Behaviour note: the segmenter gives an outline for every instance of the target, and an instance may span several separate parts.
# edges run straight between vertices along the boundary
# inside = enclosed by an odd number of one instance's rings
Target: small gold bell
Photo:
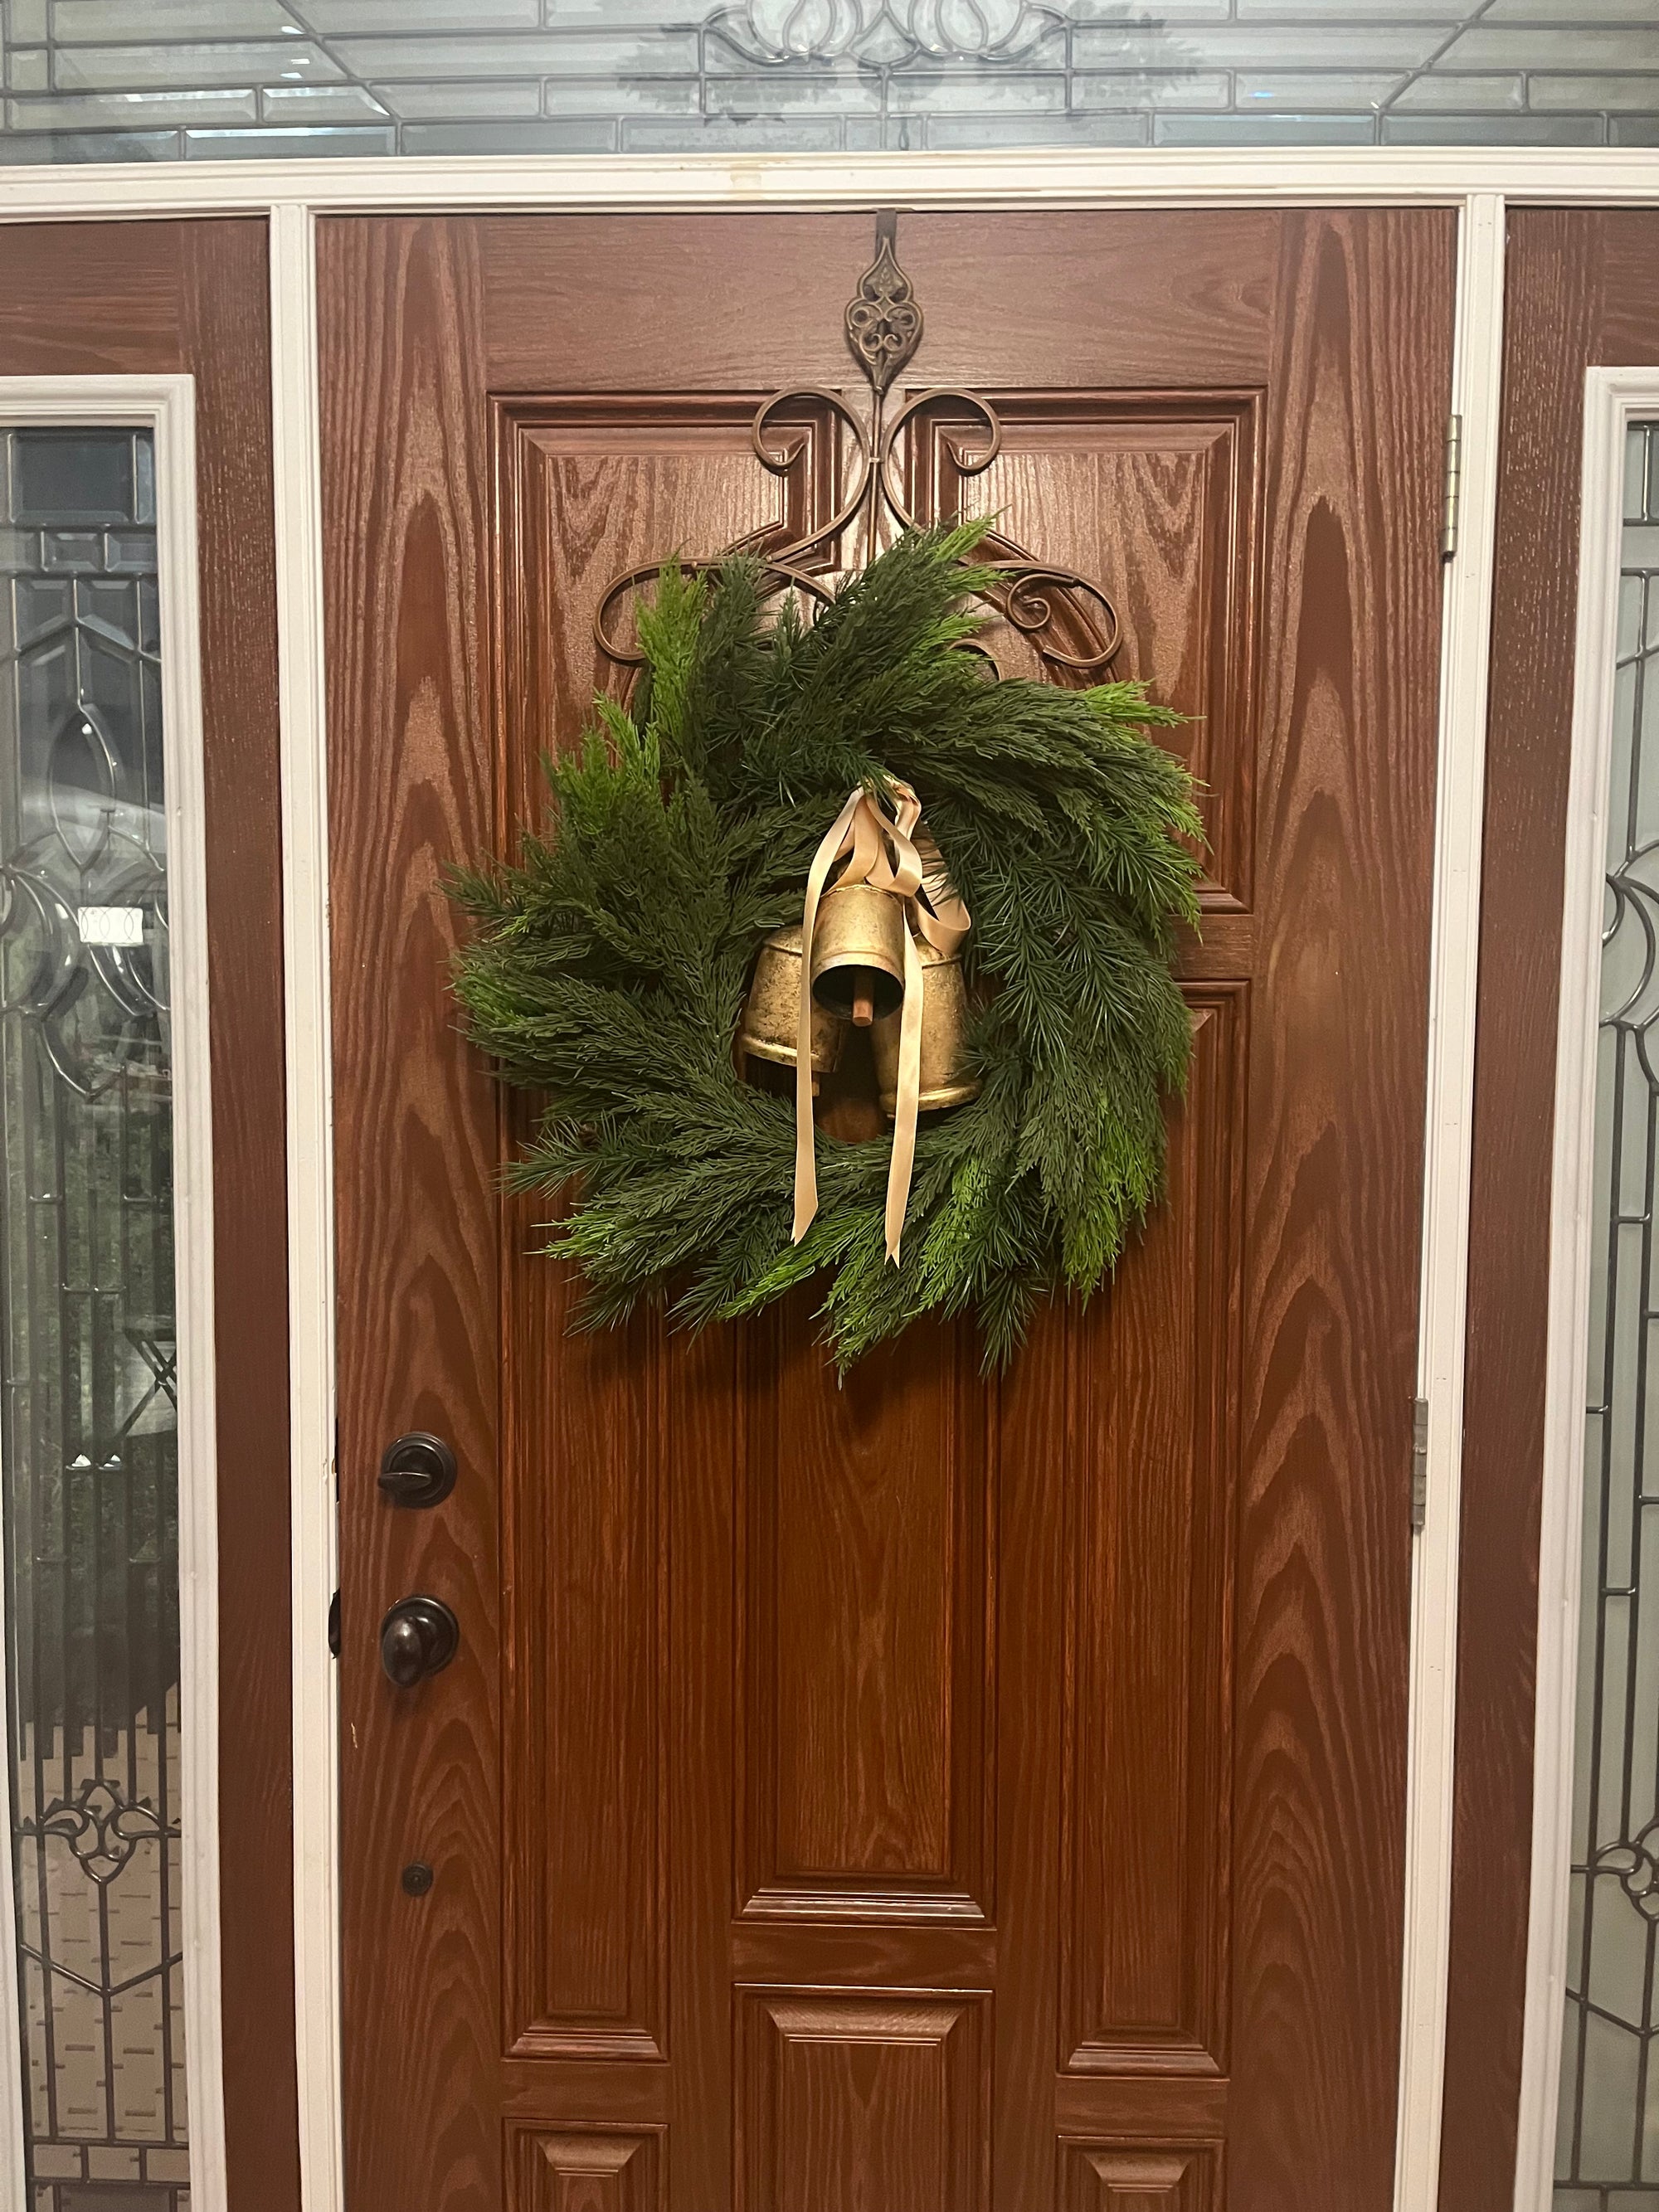
[[[763,941],[757,957],[738,1036],[738,1047],[745,1055],[790,1068],[796,1065],[803,933],[799,925],[775,933]],[[844,1024],[831,1013],[815,1002],[811,1023],[811,1060],[814,1095],[818,1088],[817,1078],[834,1072],[839,1063],[844,1035]]]
[[[959,955],[942,952],[924,939],[917,939],[924,980],[921,1044],[919,1110],[926,1112],[956,1106],[976,1097],[981,1085],[964,1066],[968,1010],[966,988]],[[877,1020],[872,1032],[872,1045],[882,1109],[891,1119],[896,1109],[902,1013],[896,1011]]]
[[[844,1020],[852,1020],[862,1026],[900,1006],[903,996],[905,911],[897,896],[864,882],[837,885],[824,894],[817,913],[812,943],[811,988],[815,1002]]]

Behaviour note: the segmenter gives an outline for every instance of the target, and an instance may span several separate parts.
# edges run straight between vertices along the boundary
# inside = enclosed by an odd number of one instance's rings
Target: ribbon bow
[[[818,847],[809,872],[803,911],[801,975],[796,1060],[796,1147],[793,1242],[799,1243],[817,1212],[811,1085],[811,953],[817,912],[831,869],[845,857],[848,862],[835,887],[865,883],[897,896],[905,907],[904,969],[898,1079],[885,1212],[886,1256],[896,1266],[913,1168],[918,1115],[924,974],[915,940],[918,933],[944,954],[955,951],[971,927],[966,906],[951,889],[939,848],[921,822],[920,800],[909,785],[889,776],[884,793],[895,810],[890,818],[863,787],[852,792]]]

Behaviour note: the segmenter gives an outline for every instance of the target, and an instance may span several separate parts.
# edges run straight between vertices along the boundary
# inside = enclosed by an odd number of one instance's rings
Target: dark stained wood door
[[[1028,546],[1102,577],[1124,626],[1117,666],[1185,710],[1212,842],[1205,936],[1186,963],[1198,1043],[1191,1100],[1174,1127],[1170,1204],[1091,1310],[1048,1311],[1006,1381],[983,1383],[969,1334],[919,1330],[837,1388],[813,1342],[810,1299],[743,1330],[567,1338],[572,1285],[529,1249],[536,1209],[498,1195],[516,1127],[448,1001],[445,866],[503,838],[534,799],[538,748],[574,738],[604,663],[591,625],[605,581],[623,566],[823,512],[837,471],[831,423],[811,418],[784,477],[757,466],[747,427],[757,400],[781,384],[856,386],[841,317],[872,244],[867,213],[331,221],[320,235],[331,731],[339,1314],[346,2146],[355,2212],[1383,2212],[1391,2199],[1402,1923],[1411,1426],[1422,1158],[1439,607],[1439,450],[1450,376],[1452,218],[1387,211],[906,215],[898,246],[928,320],[908,380],[994,393],[1007,440],[979,495]],[[447,1600],[463,1626],[456,1664],[411,1693],[386,1682],[375,1645],[385,1608],[416,1590]],[[460,1482],[434,1511],[397,1510],[374,1485],[386,1441],[419,1426],[453,1440]]]

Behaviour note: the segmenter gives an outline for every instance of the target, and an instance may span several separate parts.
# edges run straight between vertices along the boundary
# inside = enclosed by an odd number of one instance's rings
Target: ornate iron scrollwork
[[[925,324],[910,283],[896,260],[896,213],[889,210],[878,219],[877,256],[860,280],[858,291],[845,310],[844,325],[848,344],[878,397],[884,395],[895,374],[908,363],[920,344]]]
[[[892,382],[915,356],[924,333],[924,313],[896,255],[896,213],[884,210],[878,218],[875,253],[844,313],[846,340],[871,389],[867,413],[860,414],[842,392],[812,385],[778,392],[759,406],[750,428],[751,445],[763,468],[785,478],[799,459],[808,432],[789,419],[811,407],[826,411],[848,446],[836,509],[823,524],[781,544],[775,525],[746,534],[709,559],[682,559],[686,568],[708,572],[738,553],[756,555],[769,595],[793,591],[811,604],[829,604],[838,579],[848,572],[847,540],[859,560],[867,562],[893,534],[921,522],[903,478],[908,441],[928,416],[935,421],[957,480],[982,477],[1002,450],[1003,428],[993,403],[981,394],[948,386],[928,387],[908,398],[888,419],[884,402]],[[1115,607],[1103,585],[1058,563],[1044,562],[988,523],[974,562],[994,576],[979,594],[1036,652],[1052,672],[1078,680],[1100,677],[1117,652],[1121,632]],[[633,566],[611,580],[593,620],[596,641],[609,659],[637,669],[644,657],[620,627],[631,597],[655,577],[660,562]]]

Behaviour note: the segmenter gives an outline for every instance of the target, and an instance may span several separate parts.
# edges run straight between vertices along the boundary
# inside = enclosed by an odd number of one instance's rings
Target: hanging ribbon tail
[[[921,933],[935,949],[948,955],[957,951],[971,930],[971,918],[964,902],[952,889],[943,857],[925,823],[918,823],[914,841],[922,872],[922,896],[914,902],[913,914]]]
[[[908,1205],[917,1134],[924,981],[924,970],[914,936],[906,927],[904,994],[901,1019],[899,1069],[885,1212],[886,1257],[896,1267],[900,1263],[902,1234]]]
[[[793,1243],[799,1244],[817,1213],[811,1074],[811,957],[817,914],[831,871],[846,857],[841,884],[868,883],[898,897],[905,909],[904,979],[897,1084],[884,1218],[886,1258],[898,1266],[917,1141],[925,975],[916,934],[943,953],[954,952],[972,926],[965,906],[951,889],[940,852],[921,820],[920,802],[912,787],[890,778],[885,789],[895,812],[891,820],[862,788],[853,791],[817,848],[809,872],[802,919],[802,951],[796,1052]]]
[[[866,799],[861,789],[854,789],[821,842],[810,868],[803,910],[801,963],[796,1055],[794,1202],[792,1242],[799,1245],[817,1212],[812,1102],[811,972],[813,934],[819,901],[830,869],[854,842],[854,822]]]

